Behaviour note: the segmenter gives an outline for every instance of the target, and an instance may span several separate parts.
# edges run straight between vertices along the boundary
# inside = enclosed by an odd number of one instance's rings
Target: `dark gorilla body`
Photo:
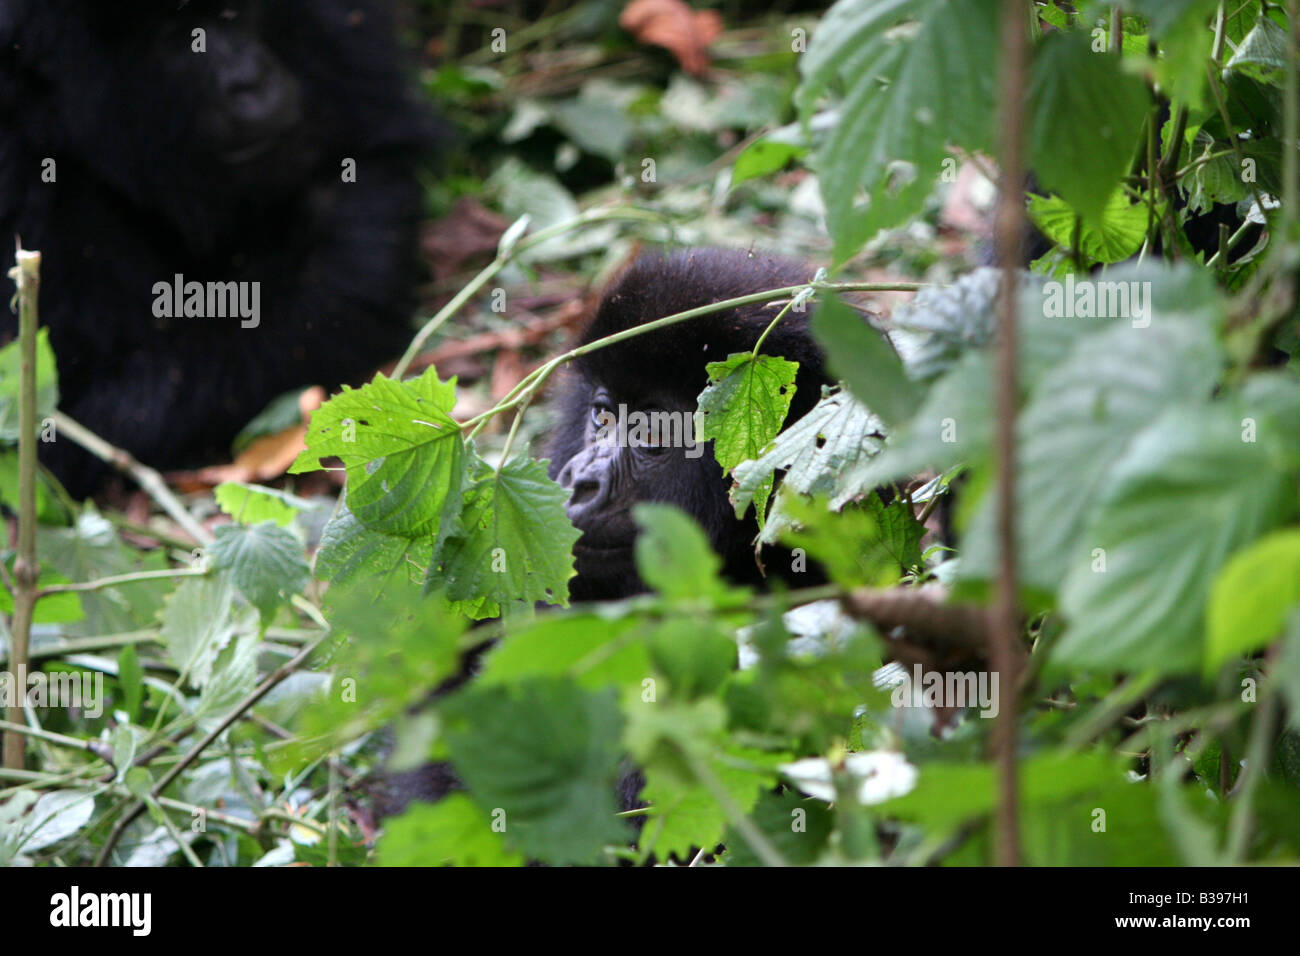
[[[410,90],[388,18],[380,0],[113,0],[4,0],[0,16],[0,238],[42,251],[41,322],[49,327],[60,373],[61,407],[73,417],[151,466],[180,467],[220,459],[237,431],[279,394],[297,387],[354,380],[400,352],[410,335],[420,199],[415,167],[433,139],[433,126]],[[256,327],[241,327],[241,316],[157,316],[154,285],[184,282],[259,283],[260,315]],[[90,492],[104,473],[67,440],[44,448],[55,472],[77,493]],[[0,338],[11,336],[17,320],[5,309]],[[196,28],[205,33],[206,53],[191,50]],[[355,160],[355,182],[343,182],[344,160]]]
[[[752,509],[744,520],[738,520],[728,499],[728,485],[709,445],[694,459],[682,447],[610,447],[596,440],[599,416],[621,410],[691,414],[707,382],[706,363],[723,361],[729,354],[751,350],[779,309],[760,304],[697,318],[596,351],[577,360],[560,401],[559,423],[549,448],[551,476],[569,490],[568,516],[583,534],[575,547],[576,577],[569,586],[574,600],[611,599],[642,591],[633,556],[635,529],[630,510],[637,502],[663,502],[679,506],[699,523],[723,561],[723,573],[734,582],[757,583],[763,579],[751,545],[758,530]],[[813,271],[797,262],[738,251],[698,249],[666,256],[644,255],[607,292],[582,340],[584,344],[678,312],[769,289],[806,283]],[[816,405],[827,379],[823,356],[808,330],[806,313],[791,311],[764,341],[763,352],[799,362],[795,391],[787,421],[792,423]],[[815,584],[808,572],[796,577],[786,553],[774,548],[766,560],[770,575]]]

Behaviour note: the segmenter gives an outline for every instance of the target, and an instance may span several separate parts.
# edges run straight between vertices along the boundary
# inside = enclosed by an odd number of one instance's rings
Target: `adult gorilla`
[[[752,546],[758,528],[751,509],[745,520],[738,520],[728,499],[728,483],[711,451],[666,443],[641,447],[598,440],[599,429],[622,413],[674,413],[689,420],[707,380],[706,363],[724,360],[731,353],[750,350],[778,312],[770,306],[753,305],[694,319],[599,350],[576,360],[560,403],[559,422],[549,448],[551,476],[569,490],[568,516],[583,534],[575,546],[576,577],[570,584],[571,596],[579,600],[618,598],[642,590],[632,555],[636,529],[629,511],[638,501],[667,502],[682,508],[701,525],[724,564],[723,573],[733,581],[757,583],[762,579]],[[640,257],[604,296],[594,319],[582,338],[583,344],[676,313],[726,299],[809,281],[812,269],[788,260],[736,251],[697,249],[666,256],[650,255]],[[796,387],[787,422],[801,417],[820,399],[822,384],[829,384],[822,354],[808,330],[806,313],[790,312],[764,341],[763,352],[799,362]],[[769,574],[793,580],[788,554],[777,552],[766,560]],[[806,573],[798,581],[813,583]]]
[[[179,468],[223,456],[236,432],[279,393],[313,383],[334,384],[364,375],[400,350],[410,333],[420,192],[414,172],[432,138],[432,125],[410,90],[388,17],[380,0],[5,0],[0,3],[0,238],[44,253],[40,318],[51,330],[65,412],[150,465]],[[44,456],[74,492],[85,493],[101,478],[86,455],[59,439]],[[158,288],[200,282],[209,294],[181,306]],[[4,309],[0,337],[12,333],[16,320]],[[236,290],[247,309],[239,314],[224,293]]]

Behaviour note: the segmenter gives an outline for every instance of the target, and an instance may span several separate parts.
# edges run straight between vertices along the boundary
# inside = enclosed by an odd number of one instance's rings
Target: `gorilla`
[[[645,590],[634,565],[632,506],[644,500],[678,505],[699,523],[723,561],[723,573],[735,583],[764,583],[751,546],[758,529],[753,513],[738,521],[728,499],[728,483],[709,447],[670,444],[613,446],[600,440],[600,430],[622,411],[695,413],[698,396],[707,383],[706,363],[724,360],[731,352],[750,351],[779,310],[759,304],[697,318],[596,351],[574,361],[557,399],[558,419],[549,441],[550,475],[570,491],[567,514],[582,534],[574,549],[577,576],[569,582],[573,600],[616,599]],[[581,345],[681,311],[744,295],[808,282],[814,270],[793,260],[719,249],[694,249],[666,255],[648,254],[639,257],[604,294],[593,319],[580,338]],[[823,355],[809,331],[807,313],[789,312],[764,342],[763,352],[800,362],[788,422],[806,414],[821,397],[821,386],[831,384]],[[362,791],[377,820],[400,813],[413,801],[437,801],[460,785],[451,766],[435,762],[409,771],[381,773]],[[618,782],[618,803],[625,810],[641,806],[642,775],[632,770]],[[460,672],[435,691],[431,701],[450,693],[471,678],[486,643],[470,653]],[[767,559],[768,575],[793,580],[788,553],[777,550]],[[809,585],[825,579],[812,565],[797,581]],[[643,817],[628,820],[632,832],[639,832]]]
[[[576,359],[559,401],[559,421],[549,446],[549,474],[570,492],[566,511],[581,535],[574,550],[577,575],[570,583],[570,595],[579,601],[623,597],[644,589],[635,569],[632,506],[639,502],[666,502],[682,508],[701,525],[723,562],[723,575],[738,583],[761,583],[762,575],[751,545],[758,530],[753,511],[739,521],[728,499],[728,483],[709,446],[692,448],[681,442],[638,447],[634,442],[598,441],[598,431],[625,413],[679,413],[688,421],[707,382],[706,363],[724,360],[731,353],[749,351],[778,312],[770,306],[754,305],[694,319],[596,351]],[[697,249],[666,255],[641,256],[605,294],[581,341],[582,345],[668,315],[731,298],[809,281],[813,270],[793,261],[739,251]],[[822,354],[809,331],[807,313],[791,311],[765,340],[762,351],[800,363],[788,422],[807,413],[821,397],[821,386],[831,384]],[[777,553],[768,562],[771,572],[791,580],[789,555]],[[799,576],[801,583],[816,583],[811,570]]]
[[[40,320],[49,327],[60,376],[61,409],[153,467],[174,468],[221,459],[238,430],[277,396],[296,387],[353,381],[399,353],[411,336],[420,196],[416,170],[438,137],[436,126],[410,86],[383,0],[1,0],[0,28],[0,238],[44,253]],[[46,461],[76,495],[90,492],[104,474],[65,439],[44,449]],[[0,341],[12,336],[17,320],[3,309]]]

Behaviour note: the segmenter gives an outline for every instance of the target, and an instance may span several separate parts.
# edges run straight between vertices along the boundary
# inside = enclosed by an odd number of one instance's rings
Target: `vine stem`
[[[39,285],[41,253],[16,248],[16,267],[9,273],[17,285],[19,305],[19,348],[21,359],[19,391],[19,476],[17,553],[13,574],[13,612],[9,654],[13,672],[8,678],[13,684],[13,702],[8,709],[9,722],[18,726],[25,722],[24,707],[25,689],[17,684],[27,669],[31,629],[38,592],[39,566],[36,549],[37,503],[36,365]],[[4,735],[3,766],[9,769],[22,769],[25,761],[26,742],[24,736],[10,731]]]
[[[1016,648],[1020,632],[1017,589],[1015,436],[1018,392],[1017,284],[1024,226],[1023,185],[1024,117],[1020,93],[1026,87],[1027,37],[1024,0],[1003,0],[998,102],[1002,104],[1000,168],[1002,177],[995,236],[998,263],[1003,274],[998,305],[998,340],[995,366],[997,487],[996,492],[996,530],[999,556],[995,598],[990,618],[992,664],[1000,676],[1001,701],[992,740],[997,772],[998,799],[995,818],[995,859],[1000,866],[1015,866],[1020,862],[1016,756],[1019,697]]]
[[[540,230],[516,243],[505,242],[491,263],[482,270],[425,324],[415,336],[393,369],[392,378],[401,379],[431,336],[469,301],[508,264],[524,252],[548,240],[593,223],[614,220],[625,220],[664,223],[663,217],[650,211],[636,208],[592,209],[571,219]],[[515,226],[504,233],[508,238]]]
[[[126,473],[183,529],[201,545],[211,544],[214,539],[214,535],[198,521],[170,489],[157,471],[141,463],[128,452],[111,444],[64,413],[56,410],[51,417],[55,424],[56,433],[64,435],[105,462]]]
[[[925,283],[907,282],[889,283],[815,282],[782,287],[725,300],[671,315],[602,338],[575,348],[545,363],[525,376],[496,406],[463,422],[461,428],[469,432],[467,439],[472,439],[489,419],[522,403],[527,404],[553,372],[562,365],[589,353],[651,332],[713,313],[789,297],[811,286],[814,291],[840,292],[855,291],[865,292],[904,291],[914,292],[926,287]]]

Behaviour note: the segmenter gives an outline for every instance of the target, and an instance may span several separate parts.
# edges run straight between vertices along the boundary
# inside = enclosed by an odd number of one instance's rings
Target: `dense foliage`
[[[872,599],[945,595],[939,609],[986,607],[997,574],[993,389],[997,276],[985,268],[922,292],[887,320],[905,358],[882,346],[824,280],[774,299],[815,312],[813,326],[842,381],[802,420],[787,423],[791,363],[750,354],[717,357],[696,420],[732,480],[736,511],[758,508],[764,540],[796,546],[829,571],[830,585],[763,595],[725,583],[701,531],[668,507],[639,507],[638,567],[654,593],[605,606],[567,606],[575,532],[543,463],[523,449],[534,397],[566,356],[545,363],[485,412],[457,419],[458,384],[433,368],[344,390],[313,414],[294,473],[341,466],[347,483],[337,503],[234,482],[217,488],[214,504],[228,517],[208,543],[140,550],[141,528],[50,494],[42,498],[34,657],[46,673],[103,673],[111,706],[102,714],[42,710],[28,749],[37,771],[7,771],[0,788],[0,861],[269,863],[498,864],[689,860],[724,843],[723,863],[990,863],[997,792],[989,742],[997,718],[1018,724],[1022,854],[1032,864],[1203,864],[1294,861],[1300,853],[1300,423],[1295,28],[1275,3],[1133,0],[1120,19],[1101,3],[1033,4],[1033,54],[1024,102],[1033,221],[1048,243],[1021,280],[1017,523],[1025,660],[1019,713],[998,714],[998,698],[928,708],[899,681],[917,667],[992,683],[985,652],[940,625],[922,639],[873,626]],[[999,5],[991,0],[840,0],[810,32],[792,28],[795,121],[750,139],[728,162],[732,190],[755,189],[794,168],[815,172],[832,244],[825,263],[840,280],[877,233],[923,219],[961,161],[982,165],[998,146]],[[669,188],[637,198],[628,194],[546,219],[504,197],[501,208],[533,215],[506,233],[479,287],[512,270],[583,256],[631,235],[653,236],[679,212]],[[648,104],[597,85],[549,114],[572,142],[639,173]],[[377,839],[361,812],[367,771],[448,760],[464,789],[386,820]],[[17,358],[14,345],[0,353],[0,436],[17,439]],[[635,765],[646,777],[640,833],[619,819],[615,783]],[[431,85],[468,103],[487,74],[448,65]],[[495,639],[470,680],[429,699],[485,640]],[[956,537],[932,545],[923,519],[950,510]],[[0,458],[0,498],[16,503],[17,457]],[[41,417],[57,406],[50,356],[42,351]],[[514,160],[501,166],[498,183],[544,181]],[[596,149],[590,116],[613,114]],[[504,444],[485,426],[510,422]]]

